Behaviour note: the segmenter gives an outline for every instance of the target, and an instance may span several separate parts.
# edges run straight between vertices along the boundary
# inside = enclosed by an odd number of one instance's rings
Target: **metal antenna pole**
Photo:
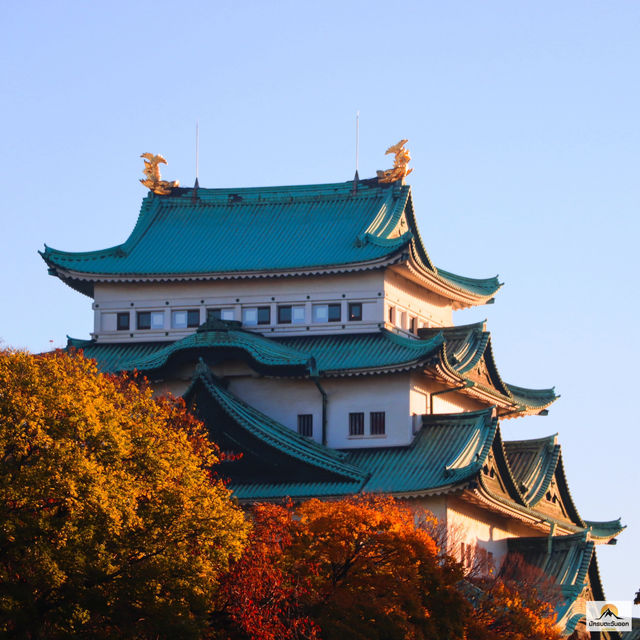
[[[199,174],[199,123],[200,122],[196,121],[196,135],[195,158],[195,167],[196,181],[198,180]]]
[[[359,164],[359,109],[356,113],[356,175],[358,174]]]

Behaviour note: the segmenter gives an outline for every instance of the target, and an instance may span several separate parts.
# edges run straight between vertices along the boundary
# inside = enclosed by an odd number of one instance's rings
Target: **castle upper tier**
[[[583,521],[570,496],[557,437],[503,442],[499,427],[500,419],[544,413],[557,397],[553,389],[531,390],[505,382],[497,368],[485,323],[454,327],[453,310],[492,303],[501,285],[496,278],[472,279],[436,268],[427,254],[416,224],[410,186],[374,179],[336,184],[238,189],[166,188],[167,195],[147,194],[132,233],[123,244],[99,251],[71,253],[46,247],[42,254],[51,274],[92,299],[95,317],[91,340],[69,340],[69,346],[83,349],[104,371],[142,371],[157,388],[185,396],[194,406],[223,450],[243,455],[224,470],[237,497],[243,501],[339,496],[364,491],[383,491],[408,500],[416,510],[429,509],[448,527],[453,552],[469,565],[471,548],[496,568],[509,553],[519,553],[556,579],[566,598],[559,611],[565,629],[572,632],[584,617],[584,599],[603,599],[593,545],[610,542],[623,528],[619,522]]]

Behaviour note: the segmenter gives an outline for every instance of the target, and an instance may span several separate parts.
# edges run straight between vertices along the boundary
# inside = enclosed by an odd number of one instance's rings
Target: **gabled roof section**
[[[499,373],[491,345],[491,334],[486,330],[485,322],[442,328],[423,328],[418,330],[421,338],[429,338],[441,332],[444,337],[445,343],[435,369],[437,376],[449,384],[462,386],[461,391],[471,396],[494,403],[498,406],[501,412],[499,417],[514,417],[540,413],[558,398],[553,388],[538,390],[519,387],[505,383]]]
[[[358,449],[349,450],[347,461],[369,473],[370,477],[364,487],[364,491],[392,493],[396,495],[417,495],[454,490],[474,479],[484,463],[493,443],[497,428],[497,422],[492,416],[492,409],[454,414],[423,415],[423,425],[409,447],[398,447]]]
[[[435,363],[444,340],[439,333],[428,339],[418,340],[406,338],[385,330],[370,334],[341,334],[322,336],[309,336],[272,339],[257,333],[243,330],[236,322],[213,321],[205,323],[195,333],[175,342],[137,343],[133,344],[107,343],[69,339],[68,347],[83,349],[86,357],[97,359],[101,371],[109,372],[139,370],[147,373],[159,370],[177,358],[195,358],[201,355],[209,364],[227,357],[236,357],[246,361],[255,369],[266,375],[293,376],[330,376],[369,375],[423,368]]]
[[[553,478],[558,464],[560,453],[560,446],[557,442],[556,435],[538,439],[515,441],[505,441],[504,445],[511,470],[518,483],[527,503],[531,506],[535,506],[544,496]]]
[[[626,528],[618,520],[605,522],[586,521],[582,519],[573,501],[567,481],[562,460],[561,448],[555,436],[530,440],[512,441],[503,441],[498,430],[488,462],[479,477],[479,494],[486,504],[491,504],[504,511],[516,512],[536,526],[546,523],[545,528],[556,525],[566,532],[584,532],[597,544],[607,543]],[[492,463],[495,463],[496,479],[489,473]]]
[[[226,389],[210,372],[207,366],[201,362],[197,367],[193,382],[185,394],[186,401],[195,405],[197,413],[204,419],[216,442],[223,448],[228,447],[250,458],[244,466],[263,465],[266,459],[272,461],[278,473],[296,479],[296,470],[299,477],[315,476],[315,481],[347,484],[351,491],[357,490],[366,477],[365,473],[348,462],[345,455],[300,435],[247,404]]]
[[[496,279],[476,280],[439,271],[431,262],[421,242],[413,214],[409,186],[397,184],[383,186],[373,179],[359,181],[356,189],[353,182],[318,185],[232,189],[173,189],[171,195],[161,196],[149,193],[143,201],[138,220],[129,238],[122,244],[98,251],[68,252],[46,247],[41,254],[52,273],[82,293],[93,296],[93,282],[122,282],[274,277],[320,273],[335,273],[379,268],[409,260],[427,277],[423,284],[454,300],[464,300],[464,306],[485,303],[500,288]]]
[[[568,635],[573,631],[580,620],[584,618],[584,599],[605,599],[597,566],[594,543],[590,540],[587,532],[581,532],[572,535],[528,538],[511,538],[507,541],[509,557],[518,554],[527,565],[535,567],[556,584],[562,594],[562,600],[557,606],[558,622]],[[593,595],[588,594],[589,587]],[[509,566],[507,561],[504,566]]]

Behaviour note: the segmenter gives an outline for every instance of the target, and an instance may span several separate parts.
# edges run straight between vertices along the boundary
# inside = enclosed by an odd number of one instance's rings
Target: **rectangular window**
[[[195,309],[196,310],[180,310],[172,311],[172,328],[190,328],[199,326],[200,315],[199,310]]]
[[[308,437],[313,437],[313,414],[301,414],[297,416],[298,420],[298,433],[303,436]]]
[[[258,307],[258,325],[270,324],[270,307]]]
[[[130,327],[130,316],[129,312],[117,313],[117,331],[128,331]]]
[[[151,328],[151,312],[137,312],[137,330],[147,330]]]
[[[270,307],[247,307],[242,309],[242,321],[244,325],[251,326],[269,324],[270,322]]]
[[[370,412],[370,435],[385,435],[385,412]]]
[[[328,318],[329,322],[341,322],[341,304],[328,304]]]
[[[305,322],[305,307],[302,305],[279,305],[277,309],[278,317],[278,324],[292,324],[290,323],[299,324]]]
[[[213,308],[211,309],[207,309],[207,320],[217,320],[234,321],[234,308]]]
[[[364,412],[358,412],[356,413],[349,413],[349,436],[360,436],[364,435]]]
[[[410,332],[415,334],[416,332],[416,318],[414,317],[410,317],[410,321],[409,328]]]
[[[147,311],[143,312],[137,312],[137,330],[164,329],[164,312],[152,312]]]
[[[348,310],[348,317],[349,321],[362,321],[362,303],[349,303]]]
[[[290,324],[292,321],[292,308],[291,304],[286,306],[278,306],[278,324]]]
[[[395,323],[394,322],[395,310],[393,306],[389,306],[388,311],[388,322],[391,324]]]
[[[312,312],[313,310],[313,322],[341,322],[341,304],[337,304],[323,304],[313,305]]]
[[[115,331],[117,328],[117,317],[116,313],[100,313],[100,320],[101,330],[111,332]]]

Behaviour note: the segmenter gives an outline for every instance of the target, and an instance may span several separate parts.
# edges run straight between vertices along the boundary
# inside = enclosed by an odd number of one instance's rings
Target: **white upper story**
[[[391,269],[367,272],[293,278],[206,282],[133,283],[96,283],[94,290],[94,324],[92,338],[100,342],[128,342],[177,340],[191,333],[210,317],[241,322],[244,328],[275,336],[348,332],[372,332],[384,327],[406,335],[415,335],[422,327],[443,327],[452,325],[452,311],[450,301],[418,285]]]

